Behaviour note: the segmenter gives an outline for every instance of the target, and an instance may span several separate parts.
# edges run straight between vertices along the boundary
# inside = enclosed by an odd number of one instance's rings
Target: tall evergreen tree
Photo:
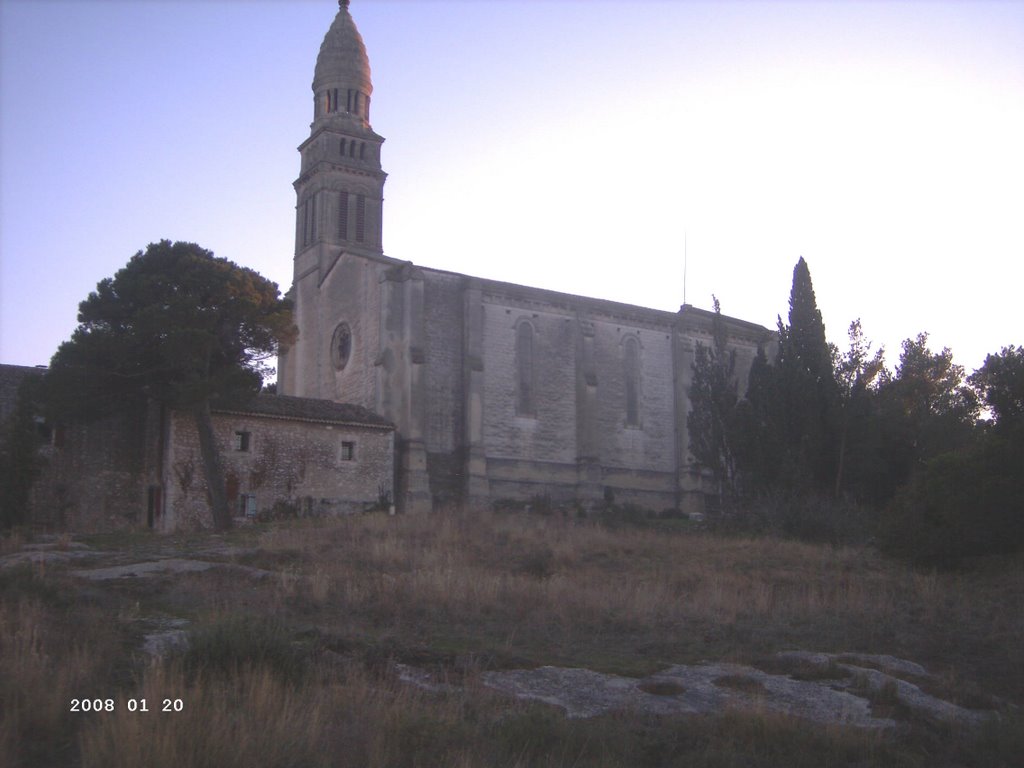
[[[782,433],[778,370],[775,365],[771,363],[765,345],[760,345],[751,366],[745,398],[738,403],[735,436],[735,450],[738,472],[745,493],[764,493],[779,490],[781,485],[783,453],[781,441]]]
[[[801,257],[794,269],[789,305],[789,322],[786,326],[779,322],[778,389],[782,448],[784,480],[791,490],[804,492],[829,490],[835,479],[836,453],[835,431],[837,388],[833,365],[835,350],[827,343],[821,314],[817,306],[809,269],[805,260]]]
[[[800,257],[794,269],[789,304],[789,321],[785,336],[785,344],[782,350],[787,363],[797,367],[825,390],[834,389],[833,354],[826,340],[825,327],[817,305],[809,268],[804,258]]]

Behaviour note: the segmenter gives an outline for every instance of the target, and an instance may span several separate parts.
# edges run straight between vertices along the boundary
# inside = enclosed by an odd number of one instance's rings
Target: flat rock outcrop
[[[942,723],[975,725],[993,713],[987,711],[967,709],[926,692],[921,686],[929,677],[927,671],[916,663],[885,655],[812,653],[797,651],[778,654],[769,661],[770,672],[750,666],[728,663],[707,663],[673,666],[645,678],[631,678],[582,669],[549,667],[484,672],[481,681],[488,687],[523,700],[540,701],[563,709],[568,717],[581,718],[630,709],[658,715],[721,713],[728,710],[772,711],[820,723],[877,729],[895,727],[896,721],[890,713],[910,714]],[[784,671],[787,664],[793,664],[796,675]],[[410,674],[407,681],[417,684]]]

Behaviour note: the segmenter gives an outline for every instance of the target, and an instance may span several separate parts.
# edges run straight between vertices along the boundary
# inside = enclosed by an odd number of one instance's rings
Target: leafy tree
[[[948,348],[937,354],[927,349],[927,334],[904,341],[900,364],[895,376],[882,387],[889,422],[901,423],[902,452],[910,464],[901,468],[910,478],[891,504],[881,532],[883,544],[892,552],[924,565],[955,567],[964,557],[1024,550],[1024,447],[1024,424],[1021,420],[1024,388],[1024,348],[1005,347],[1000,354],[987,356],[985,364],[968,379],[970,387],[965,384],[963,368],[954,364]],[[995,422],[990,430],[979,429],[976,424],[980,398],[989,407]]]
[[[999,354],[989,354],[981,367],[969,377],[968,381],[980,398],[991,412],[995,425],[1002,430],[1017,429],[1024,426],[1024,346],[1008,346],[1003,348]]]
[[[883,415],[891,429],[887,456],[896,474],[896,483],[901,484],[908,479],[911,472],[924,461],[967,444],[972,438],[979,406],[976,394],[965,382],[964,369],[953,362],[953,355],[948,347],[934,354],[928,347],[928,333],[920,333],[914,338],[904,340],[899,363],[894,376],[886,376],[879,390]]]
[[[712,471],[719,489],[719,497],[732,496],[736,490],[736,463],[732,435],[734,428],[738,398],[735,374],[736,353],[727,349],[727,337],[718,299],[713,297],[714,314],[713,323],[713,346],[708,347],[698,342],[696,346],[692,381],[689,393],[692,410],[687,423],[691,451],[699,464]]]
[[[264,362],[276,353],[278,340],[290,338],[294,332],[289,303],[280,298],[277,285],[252,270],[237,265],[194,244],[162,240],[137,253],[113,278],[104,279],[79,307],[79,326],[53,357],[47,378],[50,411],[54,417],[94,417],[119,411],[152,399],[175,408],[190,409],[194,415],[215,527],[220,531],[231,526],[223,473],[209,410],[211,401],[247,398],[259,391],[263,376],[269,371]]]
[[[874,388],[884,370],[884,349],[879,349],[872,355],[871,344],[864,337],[859,319],[852,321],[848,332],[850,343],[848,351],[836,360],[835,376],[837,385],[838,435],[838,452],[835,482],[835,494],[837,498],[841,495],[848,470],[851,442],[863,449],[872,418],[872,399]],[[874,453],[869,448],[863,452],[854,451],[855,461],[864,459],[864,453]]]

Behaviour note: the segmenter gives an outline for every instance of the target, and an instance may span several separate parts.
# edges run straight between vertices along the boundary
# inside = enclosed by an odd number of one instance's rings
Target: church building
[[[670,312],[453,273],[385,255],[382,236],[385,174],[381,162],[382,137],[371,128],[372,82],[367,52],[345,0],[319,48],[313,80],[313,120],[309,137],[299,147],[302,168],[294,185],[297,196],[293,297],[299,336],[279,357],[279,392],[352,404],[374,411],[396,426],[396,503],[409,512],[454,506],[475,507],[540,499],[588,507],[610,499],[660,512],[702,512],[707,482],[688,451],[689,390],[697,344],[711,345],[713,313],[687,305]],[[739,380],[745,382],[758,347],[772,338],[762,325],[724,317],[730,347],[736,349]]]

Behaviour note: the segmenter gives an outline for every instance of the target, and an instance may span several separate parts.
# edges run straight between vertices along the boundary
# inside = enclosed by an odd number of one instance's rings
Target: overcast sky
[[[969,371],[1002,346],[1024,342],[1024,2],[712,2],[597,0],[352,0],[352,12],[367,45],[373,72],[372,124],[384,138],[386,254],[427,266],[675,311],[684,299],[684,240],[688,258],[686,301],[708,309],[715,293],[725,313],[774,327],[777,314],[785,318],[793,265],[806,257],[830,339],[843,346],[852,319],[897,362],[900,340],[927,330],[934,350],[947,345]],[[147,244],[163,238],[194,241],[289,287],[294,243],[294,181],[313,112],[310,85],[318,47],[337,10],[336,0],[0,0],[0,363],[44,364],[74,328],[78,301]]]

